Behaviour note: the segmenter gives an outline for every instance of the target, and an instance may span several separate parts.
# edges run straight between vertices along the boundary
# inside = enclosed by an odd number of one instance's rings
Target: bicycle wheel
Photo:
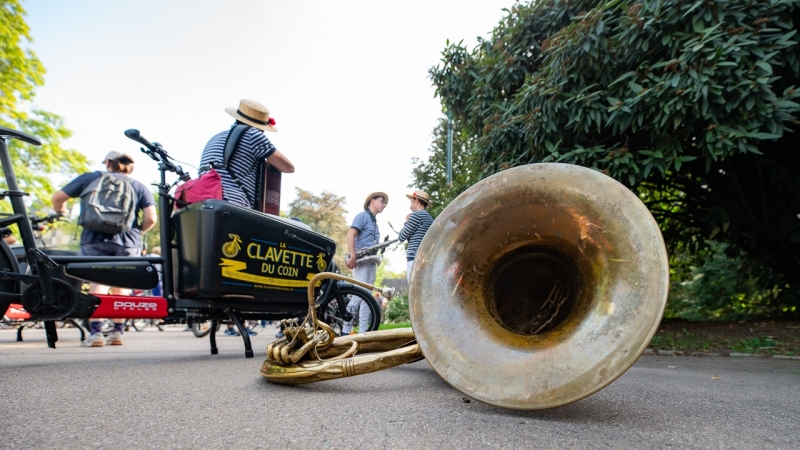
[[[195,336],[199,338],[203,337],[209,334],[211,330],[211,321],[206,321],[208,322],[198,323],[196,322],[192,324],[192,331]],[[216,331],[220,330],[219,329],[219,324],[217,324]]]
[[[130,322],[134,329],[138,332],[143,331],[147,324],[146,320],[144,319],[131,319]]]
[[[339,287],[339,295],[333,298],[323,310],[322,319],[333,328],[335,333],[341,335],[343,326],[345,321],[341,316],[338,302],[343,302],[346,307],[355,297],[359,298],[368,305],[369,314],[367,331],[373,331],[377,330],[381,322],[381,310],[377,301],[370,292],[365,289],[358,286]],[[358,327],[359,319],[357,316],[353,321],[353,326]],[[357,332],[363,332],[362,330],[356,329]]]
[[[0,240],[0,272],[5,272],[20,273],[20,268],[17,260],[10,248],[1,238]],[[0,280],[0,292],[5,293],[18,293],[20,288],[19,281],[11,277],[2,277]],[[5,313],[5,310],[8,306],[8,304],[4,303],[5,308],[0,307],[3,311],[0,311],[0,313]]]

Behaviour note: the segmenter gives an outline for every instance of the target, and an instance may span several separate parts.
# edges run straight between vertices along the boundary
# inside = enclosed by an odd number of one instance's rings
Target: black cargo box
[[[323,235],[314,232],[299,222],[240,207],[221,200],[207,200],[176,211],[173,217],[177,232],[177,292],[181,298],[198,299],[223,298],[296,304],[302,309],[307,303],[308,281],[316,274],[329,268],[335,249],[334,241]]]

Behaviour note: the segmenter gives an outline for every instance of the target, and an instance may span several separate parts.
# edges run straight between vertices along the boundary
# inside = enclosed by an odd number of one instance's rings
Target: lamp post
[[[453,123],[452,118],[449,112],[447,113],[448,125],[447,145],[446,168],[446,181],[448,186],[450,186],[452,182],[452,149]]]

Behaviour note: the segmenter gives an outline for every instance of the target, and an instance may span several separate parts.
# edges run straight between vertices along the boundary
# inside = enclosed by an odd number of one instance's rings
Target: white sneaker
[[[122,334],[118,332],[114,331],[110,333],[107,339],[106,344],[109,345],[122,345]]]
[[[91,335],[81,342],[81,347],[102,347],[104,344],[104,337],[102,333],[96,333]]]

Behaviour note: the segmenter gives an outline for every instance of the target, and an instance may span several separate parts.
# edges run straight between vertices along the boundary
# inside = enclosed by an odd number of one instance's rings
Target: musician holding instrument
[[[360,249],[377,245],[379,241],[380,235],[376,219],[376,215],[382,212],[388,203],[388,195],[383,192],[374,192],[368,195],[364,203],[364,210],[355,217],[347,235],[348,254],[353,256],[346,260],[346,266],[352,270],[354,279],[371,284],[375,284],[378,261],[374,258],[359,261],[355,255]],[[350,334],[355,317],[359,317],[359,328],[361,332],[367,329],[369,317],[369,306],[358,297],[354,297],[348,305],[348,310],[354,317],[353,321],[346,322],[343,327],[343,334]]]
[[[410,208],[412,212],[407,216],[406,221],[398,236],[399,242],[408,241],[408,245],[406,250],[407,258],[407,278],[409,282],[414,261],[417,251],[425,235],[433,222],[432,216],[428,213],[427,208],[430,203],[430,196],[425,192],[420,190],[416,190],[411,194],[406,196],[410,201]]]
[[[253,209],[256,202],[257,173],[255,169],[261,160],[267,159],[268,163],[278,171],[284,173],[293,173],[295,169],[290,160],[276,148],[265,135],[264,131],[277,132],[274,120],[265,106],[255,101],[242,99],[237,109],[225,108],[226,112],[237,120],[232,127],[213,136],[208,142],[202,154],[200,164],[201,168],[212,167],[217,170],[221,179],[224,199],[241,206]],[[229,139],[235,139],[235,149],[226,165],[224,151]],[[234,130],[238,131],[234,137]]]

